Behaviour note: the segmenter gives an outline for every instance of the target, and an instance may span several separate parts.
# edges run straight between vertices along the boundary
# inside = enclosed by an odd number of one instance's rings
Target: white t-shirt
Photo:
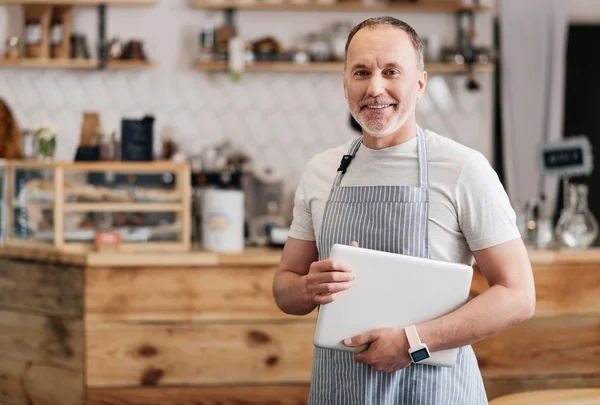
[[[476,151],[430,131],[424,131],[427,145],[428,165],[428,186],[430,190],[430,204],[428,227],[431,259],[472,265],[473,261],[472,252],[503,243],[520,237],[516,224],[516,217],[507,195],[495,172],[485,157]],[[342,156],[346,154],[352,140],[339,147],[330,149],[317,155],[309,162],[296,191],[292,221],[289,236],[297,239],[314,241],[320,231],[324,208]],[[380,150],[373,150],[361,145],[342,180],[341,186],[419,186],[417,137],[398,145]]]

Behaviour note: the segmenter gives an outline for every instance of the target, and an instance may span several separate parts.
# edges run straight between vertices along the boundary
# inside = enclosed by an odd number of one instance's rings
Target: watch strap
[[[414,348],[422,346],[422,343],[416,329],[416,325],[410,325],[412,326],[404,327],[405,331],[409,344],[410,348]]]

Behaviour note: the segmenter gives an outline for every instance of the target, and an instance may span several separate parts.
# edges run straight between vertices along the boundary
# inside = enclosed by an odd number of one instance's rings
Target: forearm
[[[279,271],[274,278],[273,292],[277,306],[284,312],[293,315],[305,315],[313,311],[316,307],[310,299],[306,289],[305,277],[290,271]]]
[[[432,352],[459,347],[475,343],[488,337],[495,335],[532,316],[535,308],[535,298],[526,292],[496,284],[457,310],[445,316],[416,326],[421,339],[426,344]]]

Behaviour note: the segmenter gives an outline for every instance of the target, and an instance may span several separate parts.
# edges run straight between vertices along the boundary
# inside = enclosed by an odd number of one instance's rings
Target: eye
[[[369,74],[366,70],[359,70],[355,72],[354,71],[354,76],[365,76]]]
[[[390,69],[386,71],[386,74],[391,75],[398,75],[400,74],[399,70],[395,69]]]

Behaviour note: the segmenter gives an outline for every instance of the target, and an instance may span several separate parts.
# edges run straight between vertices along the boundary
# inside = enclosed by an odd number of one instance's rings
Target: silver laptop
[[[349,348],[343,344],[343,340],[377,328],[390,327],[404,327],[421,323],[438,318],[459,308],[467,302],[474,270],[470,266],[402,255],[337,244],[332,247],[330,258],[349,266],[352,270],[355,278],[350,289],[339,293],[334,302],[320,306],[314,336],[314,345],[318,347],[356,352],[364,351],[367,346]],[[456,363],[458,348],[431,353],[430,358],[421,363],[425,364],[450,367]]]

